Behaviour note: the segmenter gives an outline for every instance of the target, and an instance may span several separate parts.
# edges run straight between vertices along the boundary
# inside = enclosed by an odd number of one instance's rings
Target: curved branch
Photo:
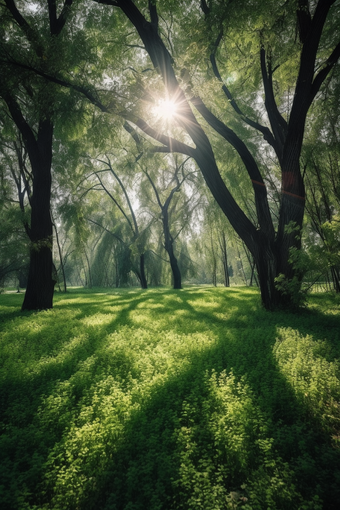
[[[216,52],[220,41],[222,37],[222,31],[221,31],[214,45],[214,49],[210,56],[210,60],[212,67],[215,76],[222,85],[222,89],[226,96],[230,104],[234,110],[241,118],[245,123],[262,133],[264,138],[274,149],[276,152],[276,142],[271,132],[268,128],[253,120],[246,116],[239,107],[226,84],[224,82],[219,72],[216,60]]]
[[[192,101],[194,105],[209,125],[235,148],[245,166],[252,183],[255,196],[255,201],[259,224],[263,230],[268,232],[271,236],[274,236],[274,231],[267,199],[267,192],[265,184],[256,162],[249,150],[243,141],[238,137],[234,131],[229,128],[213,114],[208,109],[199,97],[194,97]]]
[[[339,42],[319,72],[314,79],[312,86],[311,99],[312,101],[320,89],[321,86],[324,81],[335,65],[338,61],[340,57],[340,42]]]
[[[165,147],[168,152],[178,152],[189,156],[194,158],[194,148],[175,139],[167,135],[161,133],[150,126],[143,120],[143,119],[139,118],[134,120],[128,119],[132,122],[146,134],[158,142],[162,143]],[[158,150],[157,146],[155,149]]]
[[[94,96],[90,90],[85,87],[75,84],[70,81],[65,80],[48,74],[44,72],[29,65],[18,62],[13,60],[11,61],[6,61],[6,63],[28,70],[45,79],[50,82],[54,83],[66,88],[72,89],[80,93],[86,97],[92,104],[99,108],[102,112],[107,113],[112,113],[111,109],[103,104],[99,99]]]
[[[112,232],[105,227],[103,226],[99,223],[94,220],[93,220],[89,218],[84,218],[88,221],[98,226],[107,232],[114,237],[123,244],[126,245],[122,238],[121,238],[117,235]]]
[[[144,172],[148,179],[154,191],[157,201],[158,204],[162,211],[163,211],[163,204],[161,203],[158,191],[153,181],[147,171],[145,170]]]
[[[273,74],[273,70],[271,66],[271,58],[266,63],[266,51],[262,45],[260,52],[261,71],[265,94],[265,106],[274,136],[274,143],[271,143],[277,155],[280,162],[282,161],[282,157],[283,147],[286,139],[288,128],[288,124],[279,111],[276,103],[273,88],[273,83],[272,78]]]
[[[129,218],[124,210],[106,187],[99,176],[96,172],[94,172],[96,175],[103,189],[111,199],[116,205],[119,209],[127,221],[128,223],[130,228],[134,234],[136,233]]]
[[[110,160],[108,158],[108,165],[110,169],[111,172],[116,179],[120,186],[123,192],[127,202],[133,221],[134,227],[135,227],[134,232],[135,235],[138,235],[139,231],[137,222],[135,214],[133,209],[128,195],[125,187],[123,183],[112,167]]]
[[[17,24],[22,30],[26,36],[28,40],[32,45],[36,52],[37,56],[43,56],[43,49],[41,45],[37,44],[37,34],[32,28],[27,21],[22,15],[18,9],[16,5],[14,0],[4,0],[7,8],[10,12],[13,18]]]

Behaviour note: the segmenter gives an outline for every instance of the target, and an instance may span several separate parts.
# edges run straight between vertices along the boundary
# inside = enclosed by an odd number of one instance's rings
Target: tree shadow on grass
[[[81,498],[80,508],[124,509],[189,508],[215,508],[215,504],[225,504],[220,508],[228,508],[227,501],[231,494],[236,494],[237,504],[241,505],[249,495],[258,508],[301,508],[302,503],[298,493],[309,503],[308,508],[337,508],[339,497],[339,452],[335,450],[329,437],[294,392],[292,387],[279,369],[273,350],[277,335],[277,326],[299,328],[302,334],[313,334],[320,317],[310,316],[303,321],[296,316],[285,314],[273,314],[257,309],[258,319],[249,326],[243,299],[227,296],[213,313],[204,312],[204,302],[199,310],[193,306],[192,301],[207,298],[207,291],[194,294],[177,293],[170,297],[168,292],[164,294],[168,306],[175,303],[173,314],[179,307],[182,313],[169,327],[183,331],[183,321],[189,322],[192,334],[211,327],[218,340],[210,347],[190,354],[189,367],[168,379],[166,383],[155,387],[146,403],[127,422],[118,448],[108,448],[102,468],[98,470],[91,489],[89,485]],[[216,410],[209,391],[209,378],[213,371],[219,374],[225,370],[235,375],[234,393],[238,384],[249,384],[253,410],[246,407],[237,419],[231,405],[226,417],[226,423],[235,430],[218,441],[222,429],[213,432],[211,417]],[[229,320],[223,318],[223,307],[233,307],[234,311]],[[323,501],[322,507],[314,497],[319,496]],[[264,330],[264,320],[266,325],[265,335],[255,334]],[[239,434],[250,434],[243,441]],[[322,339],[328,336],[324,329]],[[157,313],[161,315],[165,310],[160,309]],[[243,422],[250,422],[244,429]],[[334,340],[331,333],[328,340]]]
[[[123,326],[133,328],[135,310],[157,304],[153,312],[158,319],[165,318],[168,329],[178,334],[184,331],[184,342],[190,335],[211,333],[213,340],[209,346],[189,350],[184,368],[153,385],[147,396],[126,419],[122,417],[123,429],[117,437],[108,439],[95,471],[88,473],[78,465],[80,483],[68,493],[56,495],[53,486],[49,485],[45,495],[33,493],[25,498],[33,504],[55,508],[71,508],[116,510],[202,508],[232,508],[227,502],[235,496],[235,504],[242,506],[249,497],[255,508],[302,508],[297,492],[310,502],[316,494],[323,498],[323,507],[312,501],[308,508],[336,509],[340,497],[338,481],[339,454],[316,419],[312,417],[280,370],[272,351],[277,337],[277,326],[296,328],[304,335],[311,334],[334,343],[334,325],[325,320],[321,329],[317,326],[324,317],[312,315],[303,320],[290,314],[271,314],[258,308],[251,295],[246,306],[241,292],[220,292],[218,304],[212,311],[207,311],[209,298],[214,299],[215,290],[170,292],[166,290],[121,298],[123,309],[104,325],[89,329],[89,335],[84,344],[75,347],[61,364],[46,369],[44,380],[38,374],[29,386],[25,380],[10,388],[3,386],[4,393],[9,390],[13,401],[24,395],[30,402],[27,417],[33,425],[25,430],[20,442],[28,441],[22,465],[18,459],[5,465],[19,477],[14,492],[19,490],[18,486],[43,487],[44,465],[56,443],[62,444],[64,432],[67,428],[67,414],[82,398],[93,382],[98,381],[101,358],[97,356],[83,377],[73,379],[66,407],[64,428],[50,432],[34,422],[43,395],[52,393],[61,380],[68,382],[77,371],[81,362],[87,362],[104,346],[105,337]],[[112,377],[122,382],[134,373],[138,378],[134,357],[117,350],[107,361]],[[23,423],[12,437],[9,455],[17,456],[15,441],[23,431]],[[110,309],[111,301],[95,304],[102,313]],[[219,373],[234,373],[234,379],[219,379]],[[9,508],[22,509],[15,495]],[[87,311],[77,316],[80,321],[87,318]],[[61,308],[78,307],[64,303]],[[214,383],[214,370],[219,382]],[[68,494],[77,493],[75,500]]]
[[[272,330],[273,339],[267,341],[258,354],[245,341],[237,355],[242,358],[242,363],[235,363],[235,342],[231,339],[220,338],[218,343],[197,356],[193,355],[188,369],[155,390],[146,405],[126,424],[125,433],[118,450],[112,452],[112,460],[108,460],[103,471],[97,473],[96,482],[99,489],[85,495],[81,508],[125,509],[164,508],[215,508],[212,498],[216,498],[215,504],[232,492],[249,496],[246,485],[250,484],[254,494],[257,480],[259,488],[256,494],[258,508],[285,508],[301,508],[301,502],[294,492],[294,482],[305,499],[311,501],[309,508],[319,508],[312,502],[315,495],[322,497],[324,502],[323,508],[337,508],[339,497],[337,482],[339,474],[333,471],[339,466],[339,455],[332,448],[327,436],[313,424],[308,424],[308,418],[287,381],[278,371],[275,362],[265,350],[273,347],[276,330]],[[235,419],[232,405],[224,425],[236,428],[232,434],[225,433],[225,442],[212,432],[211,417],[216,410],[213,403],[208,403],[211,398],[208,390],[206,373],[232,369],[239,382],[244,375],[251,389],[255,412],[248,408]],[[261,441],[267,444],[272,436],[276,439],[273,450],[261,449]],[[239,433],[245,433],[248,427],[242,428],[242,421],[248,421],[249,437],[240,440]],[[280,430],[291,436],[280,444]],[[279,457],[290,463],[290,469],[285,468]],[[273,484],[272,490],[277,494],[265,494],[270,490],[267,484]],[[248,454],[241,450],[243,446],[250,448]],[[232,441],[242,441],[239,449]],[[274,486],[283,484],[286,490]]]
[[[7,340],[7,352],[1,354],[0,401],[0,447],[2,460],[0,464],[0,504],[2,508],[17,510],[25,506],[23,492],[28,494],[27,499],[35,501],[34,489],[40,482],[49,450],[62,438],[68,415],[92,383],[91,377],[77,376],[83,365],[101,349],[108,335],[122,325],[129,323],[129,313],[145,299],[142,295],[137,298],[119,300],[122,308],[114,314],[110,313],[108,322],[104,326],[86,327],[81,321],[88,316],[89,308],[81,309],[81,303],[67,304],[61,307],[62,313],[56,315],[54,311],[41,313],[29,312],[23,314],[19,311],[7,314],[4,326],[14,326],[13,344]],[[59,410],[65,413],[66,418],[63,428],[50,426],[42,428],[37,419],[38,412],[45,396],[52,395],[57,391],[59,386],[71,382],[66,389],[65,406]],[[123,376],[125,371],[131,371],[131,365],[120,352],[118,357],[111,356],[111,361],[116,367],[116,374]],[[101,360],[94,359],[91,375],[95,376]],[[76,310],[72,317],[64,315],[63,310]],[[37,322],[38,327],[27,330],[31,323],[30,319]],[[28,351],[32,352],[28,363]],[[98,308],[102,309],[103,302]]]

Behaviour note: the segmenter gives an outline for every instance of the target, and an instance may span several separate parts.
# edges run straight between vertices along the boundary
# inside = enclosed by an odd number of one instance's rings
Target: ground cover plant
[[[340,499],[340,384],[339,380],[340,328],[339,299],[331,295],[312,295],[305,310],[298,314],[278,312],[270,313],[261,308],[258,290],[249,288],[218,288],[195,287],[177,291],[166,289],[99,291],[76,290],[56,296],[54,309],[41,312],[20,312],[21,295],[0,294],[0,421],[0,506],[6,510],[89,509],[117,510],[204,509],[336,509]]]

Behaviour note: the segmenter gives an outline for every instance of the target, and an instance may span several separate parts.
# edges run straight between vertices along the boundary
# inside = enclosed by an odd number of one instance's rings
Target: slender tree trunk
[[[229,287],[230,285],[229,271],[228,267],[227,246],[225,233],[222,229],[221,233],[220,242],[220,246],[222,253],[222,259],[224,275],[224,283],[225,287]]]
[[[243,264],[240,252],[238,247],[237,245],[237,250],[238,258],[240,263],[241,271],[242,276],[243,274],[243,278],[246,286],[247,285],[248,285],[247,279],[245,273]]]
[[[163,208],[163,227],[165,240],[164,247],[168,254],[173,277],[173,289],[182,289],[181,278],[181,273],[179,268],[177,259],[174,253],[173,244],[173,240],[170,232],[168,220],[168,214],[167,209]]]
[[[212,236],[212,232],[211,231],[210,244],[211,242],[212,260],[212,282],[215,287],[217,286],[217,262],[216,258],[215,249]]]
[[[253,280],[255,280],[256,285],[259,286],[255,271],[256,265],[254,260],[253,263],[251,265],[251,277],[249,286],[252,286],[253,284]]]
[[[339,293],[340,291],[340,272],[338,268],[334,266],[331,267],[331,272],[333,284],[333,287],[336,293]]]
[[[145,255],[143,252],[140,256],[140,278],[141,288],[143,289],[147,289],[148,287],[147,280],[145,272]]]
[[[85,247],[84,249],[84,253],[87,264],[88,274],[88,285],[87,283],[88,288],[92,288],[93,285],[92,280],[92,276],[90,263]],[[86,273],[86,268],[85,271]]]
[[[165,204],[162,208],[162,218],[164,238],[165,240],[164,247],[168,254],[173,277],[173,289],[182,289],[181,278],[181,273],[179,268],[177,259],[175,255],[173,247],[174,241],[171,234],[169,224],[169,218],[168,209],[170,202],[169,198]]]
[[[61,248],[59,240],[58,230],[57,229],[54,221],[53,219],[54,230],[55,228],[56,239],[58,250],[60,262],[60,266],[62,274],[63,279],[64,293],[68,292],[67,291],[66,276],[65,277],[64,263]]]
[[[223,255],[223,261],[224,279],[224,283],[225,287],[230,287],[230,281],[228,265],[227,258],[226,259]]]

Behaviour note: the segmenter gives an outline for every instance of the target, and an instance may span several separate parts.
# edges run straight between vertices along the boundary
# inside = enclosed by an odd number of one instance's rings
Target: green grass
[[[0,294],[0,507],[6,510],[137,510],[298,509],[337,509],[340,501],[340,383],[339,379],[340,331],[339,299],[331,295],[310,297],[307,309],[300,314],[270,313],[260,308],[258,292],[254,289],[195,287],[179,291],[165,289],[105,291],[72,291],[66,295],[56,294],[54,310],[36,313],[20,313],[22,294]]]

